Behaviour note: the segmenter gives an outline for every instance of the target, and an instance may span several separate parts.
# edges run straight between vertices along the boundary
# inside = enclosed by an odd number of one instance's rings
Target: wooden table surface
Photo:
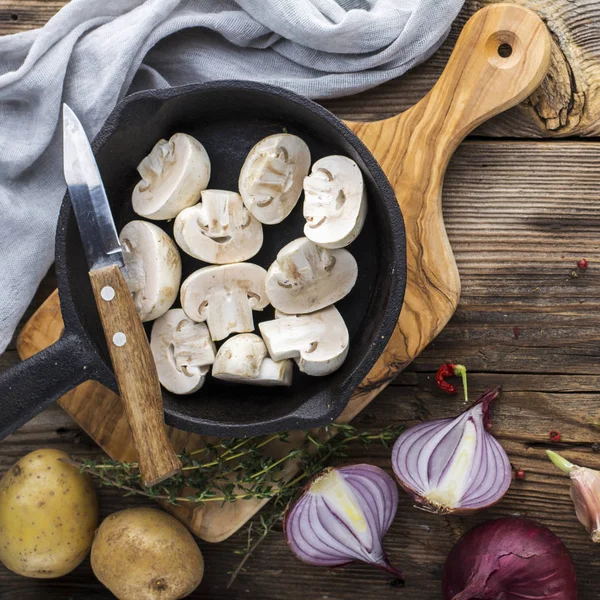
[[[406,495],[401,495],[398,515],[385,541],[389,553],[406,574],[407,584],[403,591],[389,586],[386,577],[362,565],[329,571],[303,565],[290,554],[280,532],[272,534],[257,551],[229,591],[225,588],[228,573],[238,562],[234,551],[244,543],[242,534],[218,545],[201,544],[207,567],[205,579],[192,598],[275,600],[328,600],[379,599],[432,600],[440,598],[439,582],[443,561],[455,541],[471,527],[493,517],[518,514],[539,520],[562,538],[573,555],[579,581],[579,600],[596,600],[599,596],[600,545],[593,545],[577,521],[568,494],[568,479],[557,472],[544,456],[547,448],[559,449],[572,461],[600,469],[600,143],[595,137],[600,133],[600,0],[522,0],[542,15],[551,30],[555,44],[550,77],[527,102],[486,124],[460,147],[447,173],[444,191],[445,218],[464,286],[458,312],[441,335],[356,421],[369,428],[454,415],[460,410],[461,398],[444,395],[436,388],[433,375],[440,364],[449,361],[467,364],[472,396],[489,386],[503,384],[504,391],[494,413],[494,431],[516,466],[526,471],[525,481],[515,481],[501,504],[474,517],[434,516],[414,509]],[[326,106],[345,119],[372,119],[398,113],[422,97],[442,70],[460,28],[472,12],[489,2],[468,0],[445,45],[430,61],[398,80],[358,96],[326,102]],[[0,475],[24,453],[39,447],[56,447],[81,457],[101,457],[98,447],[57,407],[52,407],[0,444]],[[69,576],[52,581],[22,579],[0,566],[0,600],[68,598],[80,600],[112,597],[95,579],[87,561]],[[59,0],[0,0],[0,35],[42,26],[65,2]],[[112,490],[100,489],[102,516],[122,508],[141,504]],[[390,468],[389,453],[378,448],[367,456],[357,451],[352,458]],[[26,319],[56,286],[51,273],[44,280],[27,314]],[[18,361],[13,343],[0,360],[0,368],[7,368]],[[550,442],[548,433],[555,428],[563,435],[560,444]],[[587,271],[578,271],[575,262],[584,256],[590,262]]]

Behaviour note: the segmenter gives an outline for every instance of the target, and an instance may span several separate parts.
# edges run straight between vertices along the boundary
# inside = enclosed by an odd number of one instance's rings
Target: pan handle
[[[57,342],[10,369],[0,373],[0,439],[4,438],[20,427],[76,386],[92,377],[93,368],[89,362],[89,351],[84,350],[82,340],[75,335],[66,332]]]

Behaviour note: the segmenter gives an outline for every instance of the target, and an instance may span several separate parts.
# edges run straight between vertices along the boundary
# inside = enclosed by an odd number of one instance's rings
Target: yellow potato
[[[96,495],[90,477],[60,459],[71,459],[66,453],[52,449],[42,449],[30,453],[19,460],[0,480],[0,560],[9,569],[20,575],[37,578],[56,578],[69,573],[79,565],[89,552],[98,520],[98,508]]]
[[[92,546],[91,559],[92,568],[97,578],[120,600],[176,600],[186,597],[195,590],[202,580],[204,565],[202,554],[189,531],[173,517],[160,510],[139,507],[125,510],[112,514],[103,521],[98,529]]]

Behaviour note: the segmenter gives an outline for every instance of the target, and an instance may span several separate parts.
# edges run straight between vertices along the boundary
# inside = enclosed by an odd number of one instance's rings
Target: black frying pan
[[[313,162],[326,155],[341,154],[351,157],[363,171],[368,193],[368,216],[362,233],[349,248],[359,264],[359,278],[352,292],[336,305],[346,321],[350,335],[350,352],[341,369],[326,377],[307,377],[296,370],[291,388],[266,388],[228,384],[208,378],[204,386],[192,396],[177,396],[163,390],[166,423],[187,431],[227,436],[257,435],[282,430],[323,426],[339,415],[386,345],[399,316],[405,286],[405,238],[403,220],[391,186],[380,167],[361,141],[336,117],[316,103],[281,88],[248,82],[225,81],[135,94],[126,98],[112,113],[93,145],[118,230],[135,217],[130,202],[132,189],[139,180],[136,167],[158,140],[182,131],[199,139],[207,150],[212,164],[211,188],[236,190],[240,169],[249,150],[263,137],[286,130],[301,137],[309,146]],[[94,379],[118,392],[88,276],[88,268],[68,193],[62,203],[56,238],[56,269],[65,333],[58,342],[10,370],[0,374],[0,437],[6,436],[84,380]],[[302,200],[288,218],[277,226],[264,226],[264,245],[251,261],[268,269],[280,248],[303,233]],[[204,265],[181,252],[184,277]],[[274,318],[271,307],[255,315],[255,323]],[[173,223],[157,222],[171,235]]]

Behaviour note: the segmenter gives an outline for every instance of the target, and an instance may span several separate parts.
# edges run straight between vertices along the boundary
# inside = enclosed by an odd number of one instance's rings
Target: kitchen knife
[[[155,365],[147,337],[121,270],[124,266],[123,254],[108,201],[97,165],[88,138],[77,116],[67,105],[63,105],[64,174],[89,267],[89,274],[98,311],[101,320],[113,367],[137,452],[140,472],[145,486],[154,485],[181,470],[181,464],[166,434],[161,390]]]

